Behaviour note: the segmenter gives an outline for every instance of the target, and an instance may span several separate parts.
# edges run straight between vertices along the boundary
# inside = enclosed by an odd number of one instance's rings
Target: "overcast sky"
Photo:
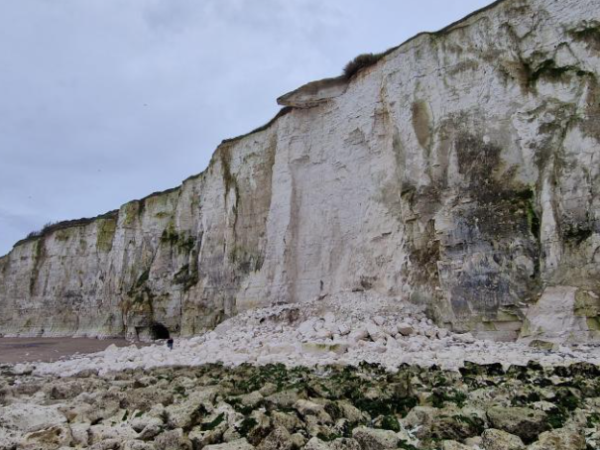
[[[149,193],[178,185],[185,178],[204,169],[219,142],[254,129],[268,121],[279,110],[275,98],[307,82],[340,74],[345,63],[359,53],[384,51],[421,31],[434,31],[486,5],[492,0],[0,0],[0,255],[9,251],[15,241],[48,222],[98,215]]]

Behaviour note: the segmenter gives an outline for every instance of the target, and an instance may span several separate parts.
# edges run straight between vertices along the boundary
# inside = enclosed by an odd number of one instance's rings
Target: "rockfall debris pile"
[[[529,361],[536,361],[546,365],[562,365],[581,361],[600,364],[600,348],[584,345],[568,347],[535,339],[529,342],[494,342],[475,339],[470,333],[453,333],[438,327],[426,318],[422,308],[387,298],[370,295],[367,299],[360,293],[346,293],[322,302],[317,300],[300,305],[284,305],[248,311],[224,322],[213,331],[188,339],[176,339],[173,351],[161,343],[140,348],[111,346],[103,352],[53,363],[37,364],[34,368],[36,374],[72,375],[84,370],[108,371],[176,365],[200,365],[219,362],[229,367],[247,363],[261,365],[279,363],[289,366],[357,365],[363,362],[376,363],[392,370],[404,363],[426,367],[436,365],[446,369],[457,370],[467,361],[482,363],[500,363],[506,367],[512,364],[525,364]],[[29,370],[30,366],[19,365],[17,370]]]

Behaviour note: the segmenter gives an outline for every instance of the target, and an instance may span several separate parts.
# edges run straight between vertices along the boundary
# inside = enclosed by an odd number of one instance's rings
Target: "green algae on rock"
[[[0,418],[3,424],[0,441],[3,446],[36,446],[41,449],[64,447],[97,447],[108,439],[115,448],[184,448],[263,449],[272,448],[334,450],[408,449],[415,450],[472,449],[479,443],[489,450],[511,450],[538,449],[587,450],[600,444],[596,417],[600,416],[600,367],[580,364],[553,368],[521,366],[502,371],[471,363],[462,374],[404,365],[392,374],[371,363],[357,367],[286,368],[281,365],[225,367],[219,364],[194,367],[167,367],[141,371],[110,372],[102,376],[92,372],[61,378],[16,375],[12,367],[0,367]],[[460,404],[452,403],[439,404],[433,393],[436,387],[466,393]],[[565,414],[562,422],[552,431],[552,422],[542,420],[552,408],[562,408]],[[286,393],[290,401],[276,401],[274,395]],[[568,400],[565,389],[578,401]],[[516,397],[521,407],[510,406]]]

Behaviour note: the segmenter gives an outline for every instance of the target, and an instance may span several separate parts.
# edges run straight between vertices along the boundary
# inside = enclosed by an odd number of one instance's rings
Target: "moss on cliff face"
[[[62,230],[58,230],[54,235],[56,240],[63,242],[65,242],[69,240],[71,236],[72,229],[64,229]]]
[[[190,253],[196,246],[196,239],[193,237],[184,233],[177,231],[172,223],[162,232],[161,236],[160,241],[163,245],[167,245],[178,250],[179,252],[186,253]]]
[[[579,26],[569,30],[569,35],[575,40],[587,44],[589,48],[596,51],[600,51],[600,22],[596,20],[586,21],[582,22]]]
[[[197,264],[185,264],[174,275],[173,279],[176,284],[182,285],[184,290],[186,292],[194,286],[199,282],[199,276]]]
[[[108,252],[112,249],[114,237],[116,232],[117,224],[117,218],[108,218],[106,219],[99,219],[97,226],[97,232],[96,247],[98,251],[103,252]]]
[[[219,150],[220,159],[222,175],[224,183],[225,189],[225,197],[229,193],[230,189],[234,189],[236,192],[236,200],[239,196],[239,189],[236,176],[233,174],[231,166],[232,159],[231,154],[231,144],[222,144]]]
[[[249,249],[235,244],[229,253],[229,261],[236,266],[237,270],[242,274],[247,274],[251,272],[255,272],[260,270],[264,261],[264,257],[255,250]]]
[[[30,276],[29,292],[32,297],[35,293],[35,289],[39,275],[41,267],[44,261],[46,254],[45,240],[43,238],[39,238],[33,242],[32,247],[31,257],[33,261]]]
[[[578,77],[583,77],[587,75],[595,75],[574,65],[559,66],[555,60],[551,59],[547,59],[542,62],[533,68],[529,65],[525,66],[528,73],[528,82],[530,87],[534,88],[540,80],[555,82],[562,81],[567,75],[574,75]]]
[[[137,220],[140,213],[140,203],[137,201],[132,201],[123,206],[125,216],[122,224],[126,227],[132,226]]]
[[[574,223],[566,224],[562,234],[565,242],[574,245],[579,245],[589,238],[594,233],[593,224],[591,221],[584,221],[586,222]]]

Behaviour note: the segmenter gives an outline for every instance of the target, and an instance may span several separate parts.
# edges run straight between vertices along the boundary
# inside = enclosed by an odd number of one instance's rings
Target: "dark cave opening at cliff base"
[[[167,327],[161,323],[155,322],[150,325],[150,333],[153,340],[163,340],[170,339],[170,333]]]

